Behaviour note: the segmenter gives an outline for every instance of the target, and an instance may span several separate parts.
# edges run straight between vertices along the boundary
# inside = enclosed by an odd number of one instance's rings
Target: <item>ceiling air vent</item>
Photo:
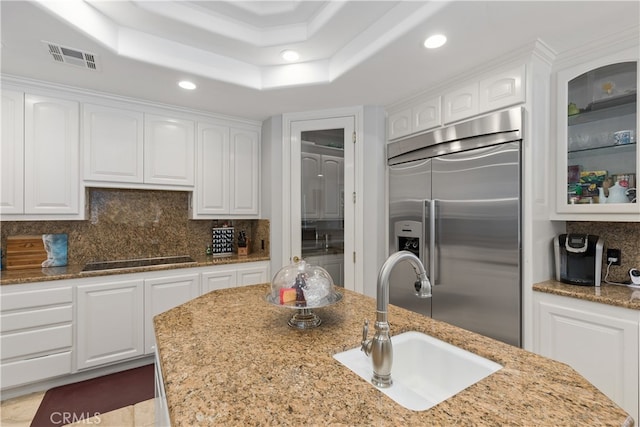
[[[98,70],[96,55],[73,48],[71,48],[48,42],[43,42],[55,62],[63,63],[96,71]]]

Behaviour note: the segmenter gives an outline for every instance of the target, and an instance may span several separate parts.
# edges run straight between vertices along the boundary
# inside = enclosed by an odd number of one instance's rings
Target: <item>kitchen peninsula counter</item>
[[[324,322],[319,328],[303,331],[291,328],[286,324],[293,310],[268,304],[264,299],[269,290],[269,284],[264,284],[212,292],[154,317],[158,353],[172,425],[367,425],[387,426],[406,425],[506,425],[514,426],[603,425],[620,426],[634,424],[624,411],[568,366],[477,334],[417,314],[395,306],[388,306],[392,336],[411,330],[417,330],[470,351],[501,364],[502,369],[427,411],[418,412],[405,409],[335,360],[333,354],[359,346],[363,320],[375,318],[375,299],[342,289],[344,298],[335,305],[314,310]],[[416,369],[437,369],[427,361]]]
[[[640,289],[624,286],[604,284],[599,287],[574,285],[567,284],[554,280],[550,280],[533,285],[534,291],[581,299],[630,309],[640,310]]]
[[[270,256],[262,254],[250,254],[246,256],[239,256],[234,254],[229,256],[208,256],[194,257],[194,262],[189,262],[177,264],[166,264],[109,270],[82,271],[84,265],[71,265],[60,267],[54,267],[31,269],[5,270],[0,271],[0,285],[20,284],[56,280],[83,278],[152,271],[171,270],[182,268],[190,268],[229,264],[234,264],[261,261],[268,261]]]

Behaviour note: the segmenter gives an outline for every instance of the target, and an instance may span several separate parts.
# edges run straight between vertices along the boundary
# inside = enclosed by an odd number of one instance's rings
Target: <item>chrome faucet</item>
[[[431,289],[431,284],[422,263],[417,256],[408,251],[400,251],[390,255],[381,268],[378,276],[377,289],[377,304],[375,328],[375,333],[373,339],[367,341],[368,329],[368,320],[364,321],[361,349],[368,356],[372,357],[373,371],[372,383],[376,386],[382,388],[390,387],[392,383],[391,370],[393,359],[393,352],[391,339],[389,333],[389,326],[387,313],[389,298],[389,275],[397,263],[404,260],[408,261],[414,269],[418,279],[415,283],[416,295],[421,298],[428,298],[432,296]]]

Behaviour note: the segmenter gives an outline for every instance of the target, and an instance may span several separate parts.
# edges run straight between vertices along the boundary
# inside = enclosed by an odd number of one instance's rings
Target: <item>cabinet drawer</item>
[[[71,351],[40,357],[8,363],[3,363],[0,368],[0,374],[2,378],[2,388],[8,388],[26,384],[46,379],[71,373]]]
[[[67,303],[71,303],[73,298],[71,286],[62,288],[50,289],[35,289],[27,291],[11,293],[7,293],[3,292],[0,304],[0,309],[3,311],[15,310],[43,306],[50,306]]]
[[[72,346],[72,324],[66,324],[49,328],[6,334],[0,337],[1,351],[1,358],[4,360],[34,354],[68,348]]]
[[[33,310],[8,313],[3,313],[0,317],[0,332],[5,332],[14,331],[57,324],[72,321],[73,311],[71,305],[66,305]]]

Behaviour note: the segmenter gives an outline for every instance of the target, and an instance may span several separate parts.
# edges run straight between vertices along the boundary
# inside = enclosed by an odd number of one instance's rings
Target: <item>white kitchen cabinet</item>
[[[322,218],[321,207],[322,177],[322,158],[321,154],[302,152],[301,157],[301,190],[302,220],[317,219]]]
[[[525,75],[525,65],[520,66],[503,72],[501,72],[479,81],[479,109],[480,113],[498,110],[525,102],[525,93],[524,89]]]
[[[190,187],[194,185],[195,175],[194,170],[195,154],[194,121],[152,114],[144,114],[144,182],[150,184],[172,185]]]
[[[344,254],[324,254],[322,255],[316,255],[304,257],[304,259],[308,264],[321,267],[325,269],[329,273],[333,280],[335,285],[340,286],[344,286]]]
[[[49,97],[25,94],[25,141],[24,214],[80,214],[84,208],[80,202],[79,155],[79,106],[78,102]]]
[[[344,217],[343,186],[344,182],[344,159],[337,156],[304,152],[301,154],[302,194],[302,220],[317,219],[339,219]]]
[[[256,261],[258,262],[219,265],[204,268],[201,273],[201,295],[215,290],[270,282],[269,271],[269,262],[265,261]]]
[[[462,87],[447,93],[443,97],[443,120],[445,124],[457,121],[471,117],[479,113],[479,83],[475,82]]]
[[[387,123],[388,133],[388,139],[390,140],[398,138],[409,135],[413,132],[412,121],[412,117],[411,108],[407,108],[400,111],[393,112],[388,115]]]
[[[534,292],[534,351],[546,357],[552,358],[568,364],[629,413],[637,421],[639,414],[639,368],[640,312],[633,310],[577,299],[538,292]]]
[[[204,122],[200,121],[197,126],[197,143],[196,184],[191,202],[191,215],[193,219],[235,217],[254,218],[259,216],[259,198],[260,152],[258,131],[254,129],[244,129],[229,127],[222,124]]]
[[[387,123],[389,140],[395,139],[437,128],[444,124],[448,124],[470,118],[482,114],[502,109],[525,102],[525,88],[526,66],[522,64],[508,69],[500,69],[487,74],[478,76],[477,80],[468,82],[428,95],[423,95],[407,103],[402,104],[389,112]]]
[[[0,348],[1,353],[0,374],[2,378],[2,389],[4,390],[68,374],[72,372],[73,326],[73,294],[71,285],[67,280],[61,283],[14,285],[3,286],[1,290],[0,309]]]
[[[26,93],[22,102],[22,92],[3,90],[2,163],[2,201],[1,212],[6,220],[43,220],[84,219],[84,194],[79,175],[79,106],[77,102],[53,97]]]
[[[83,105],[83,117],[84,181],[93,181],[142,183],[144,179],[143,166],[144,143],[143,139],[144,129],[144,116],[142,112],[115,107],[88,103]]]
[[[418,102],[405,109],[389,114],[388,119],[388,139],[390,140],[435,128],[441,125],[441,98],[438,96],[423,100]]]
[[[209,268],[206,271],[201,273],[201,294],[203,294],[216,290],[231,288],[236,286],[236,278],[237,276],[235,267],[227,265]]]
[[[24,92],[2,89],[2,125],[0,145],[1,154],[0,159],[1,173],[0,214],[24,214]]]
[[[413,132],[419,132],[435,128],[441,125],[441,97],[437,96],[418,103],[418,104],[412,107]]]
[[[236,279],[237,286],[244,286],[271,282],[270,281],[269,272],[269,262],[255,262],[253,263],[237,264],[237,281]]]
[[[199,295],[200,288],[199,281],[199,275],[196,273],[188,273],[190,274],[173,275],[149,279],[144,280],[145,352],[147,354],[152,354],[155,350],[155,338],[153,320],[154,316],[182,304],[195,298]]]
[[[630,49],[560,70],[557,74],[557,109],[556,178],[554,182],[556,208],[551,219],[572,220],[640,221],[640,205],[634,195],[638,186],[637,182],[640,172],[640,153],[637,142],[638,119],[637,104],[637,90],[640,77],[637,68],[639,56],[637,49]],[[628,131],[626,140],[616,138],[616,132]]]
[[[327,219],[338,219],[343,218],[344,214],[343,196],[344,176],[344,159],[340,157],[326,155],[322,155],[322,184],[323,189],[322,196],[322,218]]]
[[[144,355],[144,288],[142,276],[138,279],[129,279],[119,280],[115,278],[110,281],[90,284],[78,285],[76,289],[77,315],[77,369],[86,369],[109,363],[120,361]]]
[[[338,286],[344,286],[344,254],[338,254],[336,255],[328,255],[324,256],[322,261],[323,267],[331,276],[334,281],[334,284]]]
[[[194,192],[195,212],[199,215],[225,215],[230,213],[229,204],[231,187],[230,182],[230,161],[229,128],[221,125],[199,122],[197,126],[197,143],[196,147],[197,157],[196,185]]]
[[[236,215],[249,215],[253,216],[259,214],[259,192],[260,164],[259,135],[257,131],[246,129],[230,128],[230,157],[231,192],[230,213]]]
[[[84,103],[83,111],[84,180],[87,185],[102,187],[126,187],[130,183],[134,188],[185,189],[193,188],[195,177],[195,134],[193,121],[169,116],[145,113],[142,109],[125,108],[120,104],[100,104]]]
[[[270,282],[270,261],[253,261],[166,271],[145,272],[16,285],[5,285],[0,288],[0,368],[2,390],[18,391],[23,386],[33,386],[53,378],[90,370],[142,358],[154,352],[155,340],[153,317],[212,290]]]

